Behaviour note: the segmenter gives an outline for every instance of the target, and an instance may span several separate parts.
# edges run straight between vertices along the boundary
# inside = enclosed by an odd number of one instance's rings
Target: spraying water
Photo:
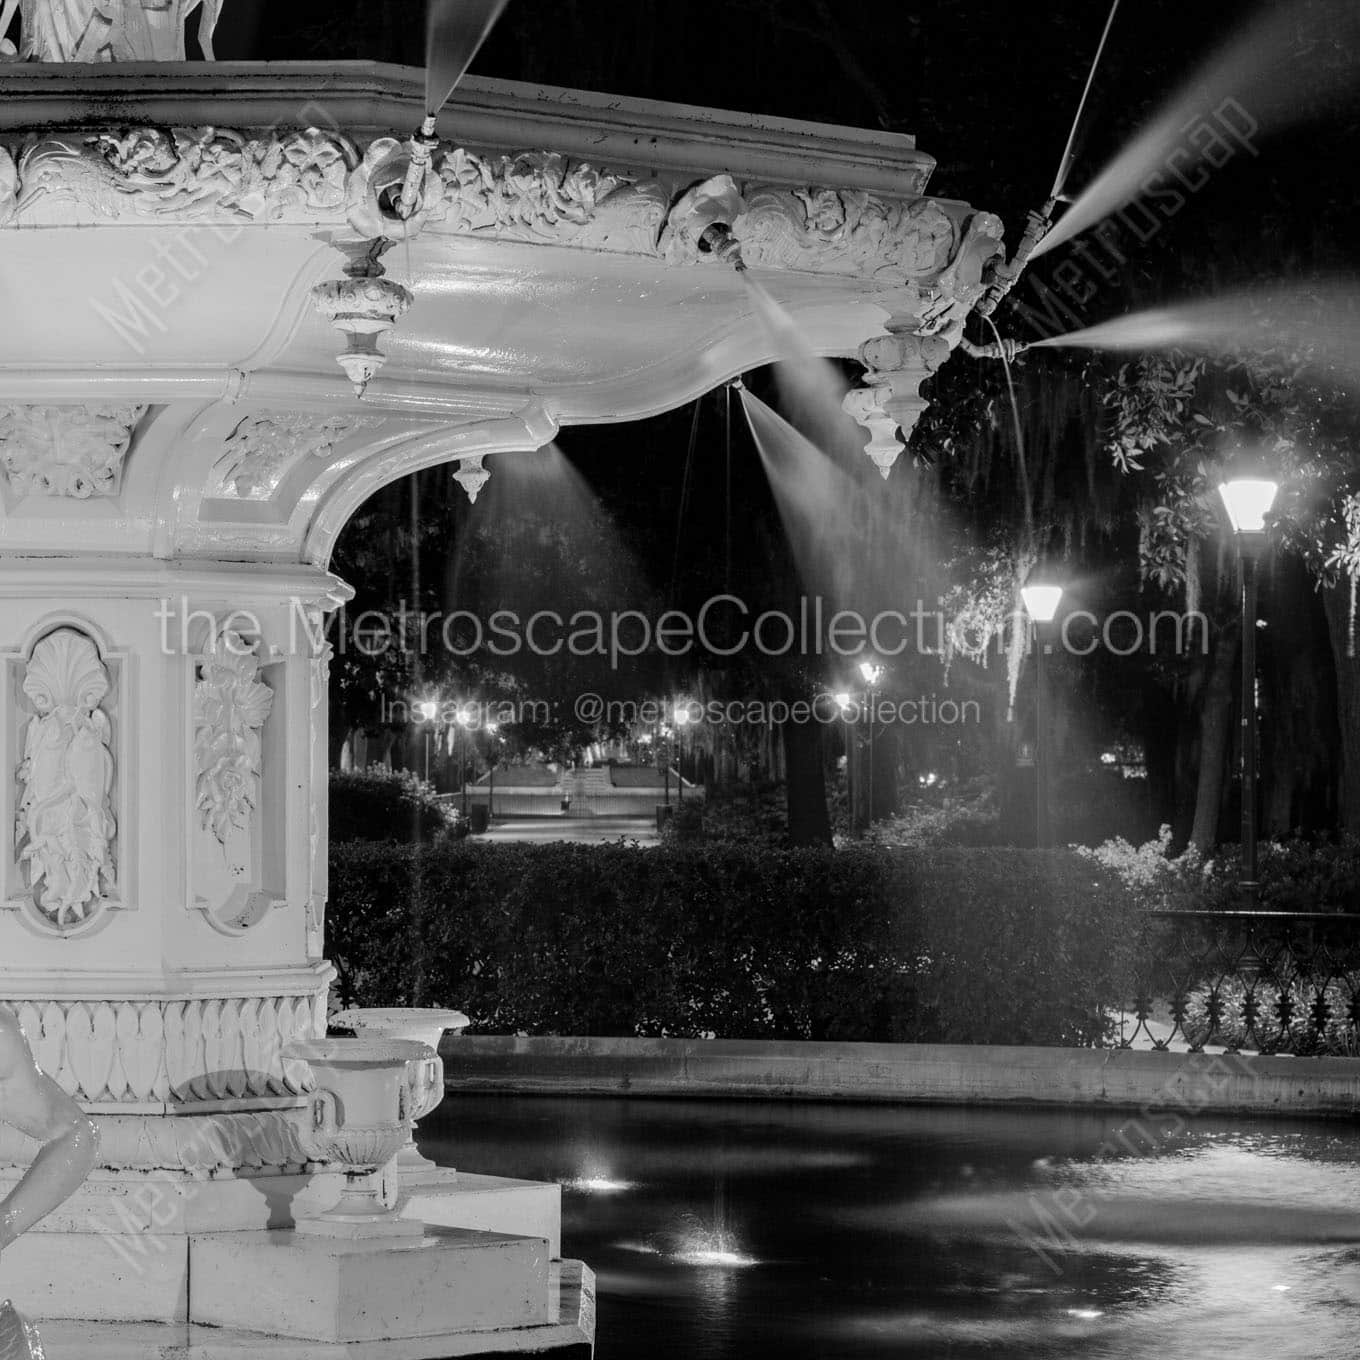
[[[841,408],[850,385],[842,371],[830,360],[815,354],[789,314],[748,271],[741,276],[754,311],[765,331],[778,360],[773,369],[783,405],[821,449],[858,454],[863,441],[857,427]]]
[[[432,115],[437,114],[461,80],[505,8],[507,0],[430,0],[427,19],[426,72],[426,112]]]
[[[1360,383],[1360,287],[1354,281],[1337,280],[1318,285],[1237,292],[1209,300],[1141,311],[1063,335],[1038,341],[1031,348],[1078,347],[1117,350],[1177,348],[1226,354],[1288,351],[1318,379],[1353,388]]]
[[[1360,41],[1360,7],[1351,0],[1296,0],[1292,4],[1268,5],[1254,24],[1203,67],[1168,102],[1150,125],[1088,186],[1034,251],[1035,258],[1077,237],[1161,181],[1164,192],[1194,191],[1206,182],[1211,172],[1235,157],[1256,155],[1256,137],[1282,131],[1354,95],[1357,77],[1355,52]],[[1060,186],[1067,167],[1059,171]]]
[[[492,464],[492,476],[458,535],[446,568],[448,597],[488,618],[498,609],[515,610],[524,619],[541,609],[555,609],[565,617],[578,609],[638,604],[648,592],[647,576],[586,480],[555,443],[536,452],[498,455]]]
[[[786,534],[807,589],[841,602],[848,601],[856,580],[852,554],[844,551],[845,517],[853,498],[853,481],[806,436],[749,390],[741,389],[740,397],[752,438],[766,472]]]
[[[505,7],[507,0],[428,0],[426,41],[425,117],[417,131],[409,140],[409,162],[396,205],[397,216],[404,220],[409,219],[420,201],[420,188],[438,143],[436,132],[437,115],[461,80]]]

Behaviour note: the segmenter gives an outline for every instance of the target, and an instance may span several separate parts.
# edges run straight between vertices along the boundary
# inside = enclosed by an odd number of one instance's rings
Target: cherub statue
[[[41,1148],[21,1180],[0,1203],[0,1281],[3,1277],[3,1258],[19,1237],[67,1199],[81,1185],[94,1166],[98,1148],[98,1134],[94,1123],[60,1087],[37,1067],[20,1024],[9,1010],[0,1004],[0,1120],[41,1143]],[[0,1302],[0,1360],[41,1360],[42,1353],[35,1329],[23,1321],[7,1302]]]
[[[223,0],[0,0],[0,60],[34,60],[46,62],[183,61],[186,56],[184,26],[194,9],[200,9],[198,36],[205,59],[213,60],[212,38]],[[22,25],[19,47],[5,37],[17,10]]]

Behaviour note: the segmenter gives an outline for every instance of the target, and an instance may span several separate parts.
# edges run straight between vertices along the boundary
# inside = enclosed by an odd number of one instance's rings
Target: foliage
[[[1126,991],[1132,963],[1134,914],[1117,879],[1071,853],[1000,850],[889,851],[872,847],[831,850],[681,843],[645,850],[618,845],[485,845],[465,841],[418,848],[335,843],[331,852],[330,948],[346,1004],[458,1004],[481,1032],[945,1042],[1094,1044],[1107,1033],[1106,1008]]]
[[[1178,856],[1171,855],[1171,828],[1163,824],[1157,838],[1137,847],[1118,837],[1092,849],[1075,847],[1076,854],[1114,874],[1141,907],[1187,910],[1235,910],[1241,907],[1240,867],[1232,852],[1209,860],[1191,847]],[[1346,836],[1335,842],[1296,838],[1262,843],[1258,853],[1258,906],[1264,910],[1288,912],[1353,911],[1360,905],[1360,838]]]
[[[407,771],[395,771],[376,766],[365,770],[348,772],[331,771],[329,787],[329,833],[332,841],[355,841],[400,842],[427,841],[456,829],[457,813],[439,800],[433,787]]]
[[[946,797],[937,803],[918,803],[909,805],[899,814],[875,824],[866,835],[873,844],[888,847],[924,848],[931,846],[980,846],[996,844],[1000,836],[1000,809],[993,788],[986,787],[959,797]]]

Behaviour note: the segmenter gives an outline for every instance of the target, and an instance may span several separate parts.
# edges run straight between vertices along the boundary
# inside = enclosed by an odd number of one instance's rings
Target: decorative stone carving
[[[101,1159],[105,1164],[129,1172],[159,1172],[201,1180],[242,1171],[298,1173],[309,1159],[300,1142],[307,1115],[306,1110],[272,1110],[215,1112],[210,1114],[177,1113],[172,1119],[156,1114],[99,1113]],[[0,1126],[0,1167],[27,1163],[34,1153],[34,1142]]]
[[[666,228],[659,243],[659,249],[669,264],[693,264],[712,251],[706,245],[714,228],[731,230],[733,224],[744,212],[745,204],[740,190],[732,177],[726,174],[716,176],[690,188],[679,198],[667,216]]]
[[[45,1353],[36,1328],[19,1315],[7,1299],[0,1303],[0,1360],[45,1360]]]
[[[858,356],[867,369],[863,387],[850,389],[843,402],[843,409],[871,433],[865,449],[885,480],[920,417],[930,404],[919,392],[920,385],[950,354],[950,343],[942,336],[920,336],[913,331],[919,319],[912,316],[889,320],[887,336],[871,338],[862,345]],[[901,428],[902,442],[896,439],[896,429]]]
[[[260,732],[272,708],[273,692],[261,679],[257,643],[247,643],[239,634],[228,630],[219,635],[199,665],[199,676],[194,692],[196,803],[202,823],[224,846],[232,829],[247,830],[258,801],[262,753]]]
[[[12,156],[4,147],[0,145],[0,226],[5,225],[14,215],[17,209],[19,186],[19,173]]]
[[[328,458],[336,444],[361,427],[373,421],[347,415],[322,417],[313,412],[268,411],[248,416],[234,429],[225,442],[226,453],[214,478],[213,493],[243,499],[266,499],[273,494],[293,464],[307,457]]]
[[[454,146],[435,158],[435,166],[444,188],[441,206],[432,216],[460,233],[490,232],[510,239],[567,240],[594,219],[602,203],[632,180],[595,169],[585,162],[572,166],[563,155],[549,152],[524,152],[514,156],[485,157]]]
[[[11,487],[21,496],[36,495],[61,496],[82,499],[113,496],[118,494],[122,465],[130,446],[133,431],[146,412],[146,405],[70,406],[0,405],[0,464]]]
[[[351,381],[356,396],[361,398],[369,382],[386,362],[386,356],[377,347],[378,336],[391,329],[412,304],[414,296],[405,287],[386,277],[381,258],[395,242],[385,238],[354,244],[336,244],[348,259],[344,278],[320,283],[311,291],[316,310],[347,338],[347,347],[336,359]]]
[[[22,789],[16,826],[16,847],[40,916],[59,931],[83,925],[97,912],[115,880],[113,845],[116,827],[110,799],[114,771],[110,719],[100,706],[110,690],[110,678],[91,639],[73,628],[60,628],[42,638],[34,649],[22,687],[36,711],[26,727],[24,755],[18,774]]]
[[[297,1218],[297,1232],[350,1239],[377,1237],[421,1237],[425,1224],[405,1218],[383,1202],[380,1183],[374,1174],[392,1160],[410,1137],[410,1066],[436,1058],[430,1046],[409,1040],[362,1038],[327,1038],[289,1044],[286,1055],[307,1061],[314,1070],[318,1089],[312,1094],[314,1115],[308,1137],[310,1155],[344,1173],[345,1181],[340,1202],[319,1214]]]
[[[955,224],[932,199],[888,200],[871,194],[822,188],[803,190],[764,188],[745,192],[746,210],[734,219],[732,229],[748,267],[790,269],[869,276],[888,283],[938,275],[948,262],[958,240]]]
[[[307,1066],[282,1057],[285,1044],[325,1033],[325,992],[319,994],[160,1001],[98,1000],[10,1002],[29,1039],[37,1061],[67,1093],[85,1105],[215,1101],[298,1095],[311,1089]]]
[[[18,163],[18,212],[48,196],[73,202],[89,210],[95,220],[122,216],[125,209],[135,215],[225,222],[343,221],[349,174],[359,155],[348,138],[311,128],[281,135],[258,136],[217,127],[189,128],[135,127],[84,134],[60,134],[29,138]]]
[[[0,15],[0,40],[11,25],[16,8],[21,16],[22,31],[18,57],[46,62],[184,61],[186,57],[184,26],[194,11],[201,9],[197,34],[205,59],[214,60],[212,41],[223,0],[7,0]]]
[[[484,466],[483,461],[484,455],[481,454],[459,460],[457,469],[453,474],[454,478],[467,494],[470,502],[474,504],[492,475]]]
[[[0,158],[0,218],[59,224],[135,215],[228,223],[281,221],[349,228],[364,239],[400,239],[423,231],[565,245],[652,256],[689,266],[704,257],[698,241],[714,219],[730,227],[748,265],[895,281],[929,278],[956,260],[959,268],[939,283],[947,302],[975,290],[981,266],[1000,249],[1000,225],[991,214],[973,214],[962,242],[962,219],[924,196],[925,171],[904,177],[900,199],[824,186],[741,184],[725,174],[694,187],[675,176],[640,182],[543,149],[503,156],[439,142],[425,176],[415,213],[403,221],[393,205],[411,158],[407,141],[390,135],[361,144],[329,129],[286,132],[144,127],[30,136],[13,171]],[[701,223],[695,218],[696,194],[720,212]],[[674,214],[680,209],[690,225],[679,229]]]

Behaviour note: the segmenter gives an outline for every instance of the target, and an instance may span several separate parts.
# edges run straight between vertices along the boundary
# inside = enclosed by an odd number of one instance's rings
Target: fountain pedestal
[[[546,1324],[549,1320],[548,1246],[546,1240],[460,1229],[430,1228],[383,1205],[376,1173],[394,1158],[409,1136],[414,1072],[426,1067],[434,1056],[430,1046],[406,1039],[328,1038],[289,1044],[285,1056],[308,1062],[317,1082],[305,1144],[310,1154],[345,1174],[345,1187],[338,1204],[298,1219],[295,1231],[213,1234],[192,1245],[190,1307],[196,1321],[229,1325],[239,1317],[241,1292],[251,1299],[251,1326],[267,1334],[341,1342],[396,1340]]]

